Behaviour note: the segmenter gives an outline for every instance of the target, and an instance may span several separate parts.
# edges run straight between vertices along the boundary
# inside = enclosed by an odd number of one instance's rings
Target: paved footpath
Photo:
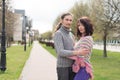
[[[120,46],[115,46],[107,45],[106,48],[109,52],[110,51],[120,52]],[[103,50],[103,45],[94,45],[93,47],[94,49],[98,49]]]
[[[57,80],[56,67],[56,58],[53,56],[47,51],[42,47],[41,46],[36,40],[33,45],[33,47],[31,51],[30,56],[25,65],[25,67],[24,67],[20,77],[19,80]]]

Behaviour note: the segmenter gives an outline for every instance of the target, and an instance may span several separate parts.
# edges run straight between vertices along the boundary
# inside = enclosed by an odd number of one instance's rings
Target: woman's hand
[[[80,49],[76,51],[73,52],[74,55],[79,55],[86,56],[87,53],[88,55],[89,51],[89,50],[85,48],[81,48],[83,49]]]

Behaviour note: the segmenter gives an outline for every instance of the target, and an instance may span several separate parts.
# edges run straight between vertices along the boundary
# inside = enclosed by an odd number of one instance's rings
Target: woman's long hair
[[[60,29],[60,28],[62,24],[60,21],[56,27],[55,32]]]
[[[80,32],[78,28],[80,23],[82,23],[82,24],[85,28],[85,34],[86,32],[85,36],[91,36],[92,35],[94,30],[93,31],[93,26],[90,19],[87,17],[83,17],[79,19],[78,18],[77,27],[77,37],[81,37],[82,35],[82,33]]]

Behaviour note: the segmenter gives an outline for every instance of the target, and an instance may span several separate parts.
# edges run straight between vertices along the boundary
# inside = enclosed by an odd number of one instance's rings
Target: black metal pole
[[[24,51],[26,51],[26,31],[24,34]]]
[[[1,71],[5,71],[6,69],[6,47],[5,43],[6,45],[6,40],[5,27],[5,0],[2,0],[3,4],[2,2],[2,29],[1,42],[1,63],[0,67]]]
[[[31,37],[30,39],[30,32],[29,35],[29,46],[30,48],[30,43],[31,39],[30,41]]]
[[[23,33],[24,37],[24,51],[26,51],[26,16],[24,16],[24,35]]]

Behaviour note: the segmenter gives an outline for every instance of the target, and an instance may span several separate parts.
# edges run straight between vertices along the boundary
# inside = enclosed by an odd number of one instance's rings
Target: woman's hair
[[[60,18],[62,21],[65,17],[66,16],[71,15],[72,17],[72,14],[68,12],[69,13],[63,13]],[[60,29],[60,28],[62,24],[60,21],[56,27],[55,32]]]
[[[78,28],[80,23],[82,23],[82,25],[83,25],[85,29],[85,34],[86,32],[85,36],[89,36],[90,35],[91,36],[92,35],[94,30],[93,27],[93,26],[90,19],[87,17],[83,17],[79,19],[78,18],[77,27],[77,37],[81,37],[82,35],[82,34],[79,30]]]

